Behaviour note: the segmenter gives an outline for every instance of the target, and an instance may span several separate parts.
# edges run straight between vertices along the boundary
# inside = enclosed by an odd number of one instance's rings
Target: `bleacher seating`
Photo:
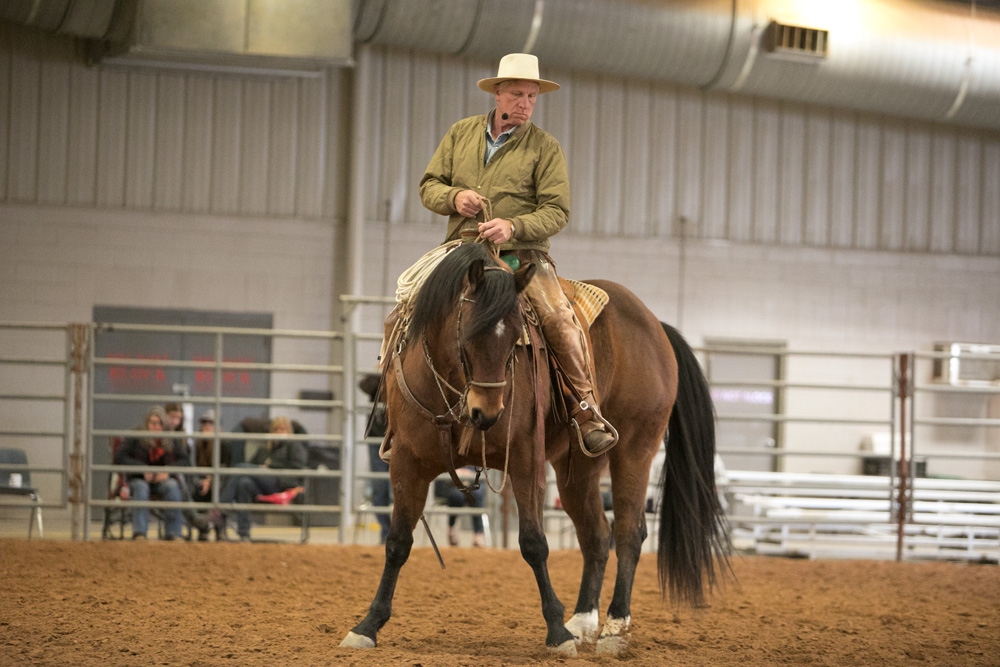
[[[896,550],[898,523],[894,510],[897,494],[889,477],[743,471],[727,471],[726,493],[731,502],[730,519],[737,548],[764,554],[810,557],[860,557],[885,558]],[[925,478],[915,478],[909,491],[910,513],[904,526],[904,558],[931,558],[993,562],[1000,560],[1000,482]]]

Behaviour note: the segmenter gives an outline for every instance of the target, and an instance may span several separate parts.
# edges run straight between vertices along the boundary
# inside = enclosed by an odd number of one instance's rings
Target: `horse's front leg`
[[[390,473],[394,495],[394,508],[385,546],[385,562],[382,576],[374,599],[364,619],[352,629],[341,643],[341,647],[370,648],[375,646],[378,632],[391,616],[392,599],[400,571],[407,560],[413,543],[413,531],[423,511],[430,480],[433,476],[415,478],[414,471],[419,470],[419,465],[404,447],[395,445],[393,451]]]
[[[544,476],[539,479],[511,479],[518,506],[519,518],[519,543],[522,556],[533,570],[540,593],[543,616],[547,625],[546,645],[554,651],[571,656],[576,656],[575,636],[566,628],[564,621],[564,606],[559,600],[551,584],[547,568],[548,546],[543,527],[542,514],[545,489]]]

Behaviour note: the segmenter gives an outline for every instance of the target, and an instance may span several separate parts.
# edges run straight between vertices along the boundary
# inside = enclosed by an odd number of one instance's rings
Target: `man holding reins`
[[[529,262],[536,264],[536,274],[524,291],[538,316],[549,348],[579,399],[572,407],[587,449],[593,456],[609,449],[617,442],[605,424],[594,396],[594,373],[585,345],[585,335],[559,282],[549,254],[549,238],[566,226],[569,215],[569,187],[566,157],[558,140],[529,121],[538,95],[559,89],[558,84],[540,78],[537,57],[529,54],[508,54],[500,62],[497,76],[478,81],[478,88],[494,95],[496,107],[487,114],[469,117],[454,124],[441,141],[420,183],[420,196],[425,207],[438,214],[449,216],[446,241],[458,240],[463,230],[472,230],[497,245],[501,255],[515,266]],[[483,223],[475,218],[485,210]]]

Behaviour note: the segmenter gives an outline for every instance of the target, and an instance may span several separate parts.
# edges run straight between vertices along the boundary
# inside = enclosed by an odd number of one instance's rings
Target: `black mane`
[[[417,340],[429,330],[439,325],[457,305],[457,300],[464,288],[470,267],[477,260],[483,260],[486,267],[496,266],[491,254],[481,243],[464,243],[448,253],[428,277],[420,288],[414,304],[408,331],[408,338],[412,341]],[[473,339],[516,310],[518,297],[512,273],[501,270],[489,270],[484,273],[483,279],[473,298],[476,302],[471,314],[463,316],[462,333],[466,340]]]

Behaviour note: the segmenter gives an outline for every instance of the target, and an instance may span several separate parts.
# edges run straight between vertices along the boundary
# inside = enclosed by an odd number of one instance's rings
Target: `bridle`
[[[470,429],[474,428],[466,413],[468,393],[472,387],[488,389],[504,389],[510,384],[510,403],[513,403],[517,339],[512,345],[505,362],[504,381],[500,382],[478,381],[472,378],[471,367],[463,344],[462,329],[462,316],[465,303],[477,303],[469,297],[467,288],[458,298],[458,314],[456,318],[456,341],[458,346],[461,370],[465,384],[461,390],[454,387],[436,368],[425,336],[421,335],[421,344],[425,363],[432,374],[446,409],[444,413],[437,415],[416,398],[406,382],[401,360],[403,344],[399,345],[394,356],[394,371],[398,385],[405,400],[425,418],[432,422],[438,430],[440,447],[449,467],[449,472],[455,486],[466,496],[470,506],[475,504],[471,492],[479,488],[479,477],[486,467],[485,456],[485,431],[481,431],[483,444],[483,468],[477,467],[475,480],[469,485],[464,484],[457,475],[451,436],[452,425],[459,424]],[[506,482],[510,445],[510,429],[508,425],[508,433],[503,482],[498,492],[503,489]],[[504,271],[500,266],[483,267],[485,271]],[[454,402],[449,400],[446,389],[458,397]],[[509,410],[508,419],[512,421],[513,410]]]

